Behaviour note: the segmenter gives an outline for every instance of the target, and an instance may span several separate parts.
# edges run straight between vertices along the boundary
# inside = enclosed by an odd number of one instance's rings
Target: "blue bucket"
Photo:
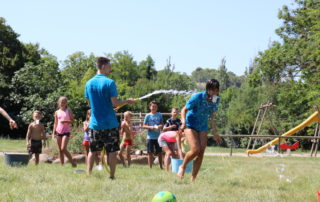
[[[184,160],[180,159],[171,158],[172,171],[173,173],[177,173],[180,165],[182,165],[183,161]],[[193,160],[189,162],[186,167],[185,172],[187,173],[191,173],[192,171],[193,164]]]

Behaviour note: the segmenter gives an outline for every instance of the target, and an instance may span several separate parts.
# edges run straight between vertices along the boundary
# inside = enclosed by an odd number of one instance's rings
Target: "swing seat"
[[[293,145],[289,145],[286,143],[280,144],[280,148],[285,151],[288,149],[293,150],[295,150],[299,148],[300,147],[299,142],[298,140],[297,143],[296,141]]]

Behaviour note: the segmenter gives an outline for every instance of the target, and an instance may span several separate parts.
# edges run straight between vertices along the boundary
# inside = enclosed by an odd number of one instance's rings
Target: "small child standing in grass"
[[[76,167],[76,164],[71,155],[67,149],[67,146],[69,142],[71,130],[71,125],[74,121],[73,114],[71,110],[68,106],[68,102],[66,97],[63,96],[59,98],[58,103],[59,109],[55,112],[54,117],[54,125],[52,135],[52,139],[56,138],[59,150],[60,160],[61,165],[64,165],[64,156],[65,154],[72,165],[72,167]]]
[[[149,102],[149,107],[151,112],[145,116],[144,122],[142,128],[147,129],[148,129],[147,142],[148,162],[149,168],[152,168],[153,160],[153,156],[154,150],[158,156],[159,164],[161,169],[163,169],[162,166],[162,150],[160,146],[159,147],[158,139],[160,132],[163,126],[163,121],[162,114],[158,112],[157,113],[158,108],[158,104],[154,101]]]
[[[89,109],[86,114],[86,119],[83,123],[84,137],[83,144],[86,156],[88,156],[89,150],[89,125],[91,110]]]
[[[131,146],[133,145],[132,141],[133,137],[133,131],[131,122],[132,114],[130,111],[126,111],[124,114],[124,120],[121,125],[120,137],[121,135],[122,137],[123,143],[121,144],[120,149],[119,156],[122,162],[124,167],[126,167],[126,166],[123,154],[123,153],[126,148],[126,153],[128,164],[127,163],[128,167],[129,167],[131,163],[131,158],[130,154],[131,150]]]
[[[83,144],[86,157],[87,159],[89,152],[89,148],[90,144],[89,140],[90,134],[89,122],[90,123],[91,110],[89,109],[86,114],[86,119],[83,123],[84,137]],[[97,167],[98,170],[102,170],[102,165],[99,165],[99,156],[97,152],[97,154],[95,160]]]
[[[45,134],[45,130],[44,125],[39,121],[42,119],[42,115],[40,111],[34,111],[32,117],[34,121],[35,122],[30,123],[28,129],[26,137],[26,141],[27,149],[30,155],[31,158],[32,154],[35,154],[35,164],[38,165],[39,163],[39,156],[42,151],[42,140],[44,140],[46,139]]]

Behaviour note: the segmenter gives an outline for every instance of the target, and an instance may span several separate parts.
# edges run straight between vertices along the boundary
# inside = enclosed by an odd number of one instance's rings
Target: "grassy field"
[[[0,139],[0,152],[26,152],[26,141],[22,139],[16,140],[1,138]]]
[[[189,183],[189,173],[184,180],[178,180],[175,174],[163,172],[157,166],[150,170],[146,165],[134,165],[130,168],[117,167],[116,181],[108,180],[106,171],[94,171],[92,176],[88,176],[84,173],[74,173],[75,169],[68,164],[64,166],[53,164],[41,164],[37,167],[30,163],[27,167],[11,168],[4,164],[3,157],[0,157],[0,201],[150,201],[157,192],[166,190],[174,193],[179,201],[316,201],[317,197],[316,192],[319,188],[320,175],[316,175],[320,164],[319,160],[310,158],[283,158],[275,157],[257,158],[235,157],[205,157],[203,166],[195,183]],[[281,167],[285,168],[282,173],[276,172]],[[85,169],[84,165],[80,164],[77,169]],[[280,179],[279,174],[284,174],[283,179]]]
[[[150,170],[146,165],[134,165],[130,168],[117,167],[116,180],[112,181],[108,180],[106,171],[94,171],[92,176],[88,176],[84,173],[74,173],[75,169],[68,164],[63,167],[55,164],[41,164],[37,167],[30,163],[27,167],[12,168],[7,166],[3,161],[3,157],[0,156],[0,201],[150,201],[157,192],[166,190],[174,193],[179,201],[317,201],[316,191],[320,189],[319,183],[320,177],[316,172],[320,166],[319,160],[314,158],[274,157],[257,158],[253,157],[205,157],[203,165],[195,183],[189,183],[189,173],[184,180],[178,180],[175,174],[163,172],[157,166]],[[25,152],[25,140],[17,140],[0,139],[0,151],[11,152]],[[207,152],[230,152],[229,148],[208,147]],[[80,164],[77,169],[85,169],[85,164]],[[240,149],[232,152],[245,152]],[[284,172],[278,171],[284,167]]]
[[[19,140],[12,140],[8,139],[0,138],[0,152],[26,152],[25,142],[26,141],[21,139]],[[230,153],[230,148],[218,147],[207,147],[206,150],[206,152],[211,153]],[[235,153],[245,153],[246,149],[242,148],[233,148],[232,152]],[[296,151],[292,151],[292,153],[308,153],[311,151],[307,150],[301,151],[302,150],[298,150]],[[50,141],[50,145],[54,145],[57,143]]]

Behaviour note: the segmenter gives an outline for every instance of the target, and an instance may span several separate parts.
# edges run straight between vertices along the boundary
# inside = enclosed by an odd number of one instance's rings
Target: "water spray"
[[[184,90],[180,91],[178,90],[174,90],[170,89],[172,90],[157,90],[153,92],[143,96],[139,98],[134,99],[135,102],[140,101],[147,98],[157,94],[174,94],[172,95],[183,94],[188,95],[196,93],[196,91],[188,91]],[[126,104],[123,104],[115,108],[117,112],[121,107],[122,107],[126,105],[128,103],[124,103]]]

